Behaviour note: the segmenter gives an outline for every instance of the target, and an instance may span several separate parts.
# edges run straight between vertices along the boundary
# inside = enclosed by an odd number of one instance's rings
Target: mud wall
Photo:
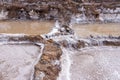
[[[65,1],[61,0],[28,0],[4,0],[0,1],[0,19],[3,20],[7,19],[8,20],[12,20],[10,19],[17,20],[56,20],[61,19],[69,22],[72,16],[82,19],[82,21],[114,21],[119,21],[120,13],[120,1],[118,0],[63,0]]]

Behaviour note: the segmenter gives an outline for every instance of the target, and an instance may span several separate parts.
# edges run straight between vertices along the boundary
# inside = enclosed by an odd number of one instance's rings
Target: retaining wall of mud
[[[96,21],[111,22],[119,22],[120,16],[120,1],[118,0],[106,0],[108,1],[102,0],[82,0],[64,0],[66,1],[60,0],[40,0],[42,1],[36,0],[4,0],[0,2],[0,19],[3,20],[56,20],[61,19],[67,22],[71,20],[71,17],[79,18],[78,21],[81,22],[81,21],[88,22]]]

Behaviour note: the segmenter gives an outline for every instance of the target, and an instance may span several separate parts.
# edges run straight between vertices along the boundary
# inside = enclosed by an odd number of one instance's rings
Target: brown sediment
[[[36,42],[45,43],[46,42],[42,37],[38,35],[36,36],[31,36],[33,35],[29,36],[26,35],[22,37],[9,37],[9,39],[7,40],[12,41],[23,41]]]
[[[60,71],[61,71],[60,62],[60,56],[62,55],[62,51],[59,46],[53,43],[47,43],[49,44],[45,44],[45,45],[42,56],[41,57],[39,61],[35,67],[35,69],[34,80],[56,80],[58,76]],[[42,78],[41,75],[44,74],[44,75]]]
[[[78,40],[74,43],[71,42],[71,43],[66,40],[61,41],[57,42],[60,43],[58,44],[66,48],[70,48],[70,47],[74,49],[78,49],[86,47],[85,46],[85,42],[83,41]]]
[[[103,44],[107,46],[120,46],[120,41],[112,42],[114,41],[103,41]]]
[[[110,36],[104,37],[105,36],[101,37],[97,37],[91,36],[89,38],[85,38],[77,39],[73,38],[71,39],[75,42],[69,41],[66,39],[62,39],[57,42],[60,46],[62,46],[66,48],[71,48],[77,50],[85,47],[98,46],[120,46],[120,37],[119,36],[117,37]]]

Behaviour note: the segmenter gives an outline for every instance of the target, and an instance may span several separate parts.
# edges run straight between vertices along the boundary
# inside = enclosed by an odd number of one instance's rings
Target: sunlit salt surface
[[[79,51],[73,51],[73,54],[71,54],[71,59],[70,57],[71,63],[70,69],[69,71],[71,75],[70,78],[70,80],[120,80],[120,47],[107,47],[100,46],[96,47],[88,47],[84,48]]]
[[[13,44],[15,45],[0,45],[0,80],[32,80],[32,79],[34,72],[34,67],[35,65],[38,61],[40,57],[41,54],[42,56],[42,47],[43,46],[39,47],[32,45],[17,45]]]
[[[62,48],[63,53],[61,57],[61,67],[62,69],[60,73],[58,78],[56,79],[59,80],[71,80],[70,77],[71,76],[70,73],[71,61],[70,56],[72,52],[64,48]]]

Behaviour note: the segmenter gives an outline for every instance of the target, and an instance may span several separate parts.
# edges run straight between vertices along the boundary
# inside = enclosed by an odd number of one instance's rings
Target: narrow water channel
[[[54,25],[54,22],[47,22],[31,21],[5,21],[7,22],[0,21],[0,33],[7,33],[20,34],[18,33],[34,35],[43,34],[49,33]],[[120,34],[120,24],[118,23],[109,23],[107,24],[76,24],[72,26],[74,27],[72,27],[77,35],[77,36],[81,37],[85,37],[91,35],[97,36],[100,35],[104,35],[102,36],[108,35],[119,36]]]
[[[43,34],[50,32],[50,31],[52,28],[54,24],[52,23],[54,22],[46,22],[32,21],[24,21],[26,22],[22,21],[5,21],[7,22],[0,21],[0,33],[4,33],[17,34],[28,34],[32,35]]]

